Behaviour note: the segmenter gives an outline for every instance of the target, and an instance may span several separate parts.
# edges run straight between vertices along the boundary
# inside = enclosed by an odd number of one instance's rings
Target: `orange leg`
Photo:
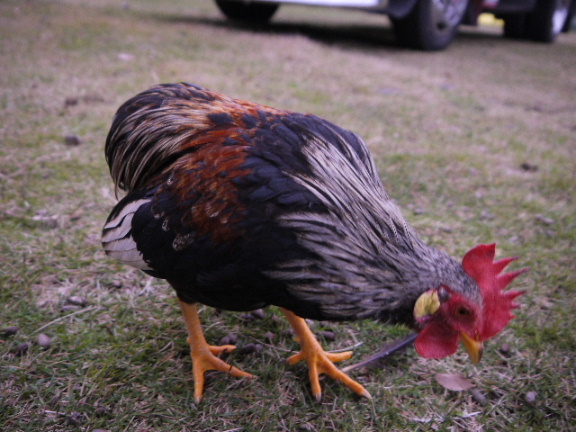
[[[341,382],[360,396],[371,398],[370,393],[360,384],[338,369],[333,363],[349,359],[352,355],[351,351],[340,353],[329,353],[324,351],[305,321],[290,311],[283,309],[282,310],[294,330],[302,349],[299,353],[292,356],[288,359],[288,363],[292,365],[304,360],[308,363],[309,371],[309,377],[313,393],[318,402],[321,400],[322,392],[319,381],[319,374],[325,374],[336,380]]]
[[[190,346],[193,369],[194,385],[195,387],[194,396],[197,403],[201,401],[204,389],[204,372],[211,370],[215,370],[227,373],[235,377],[243,377],[252,378],[252,375],[226,363],[217,357],[220,354],[234,350],[235,346],[231,345],[217,346],[212,346],[207,343],[202,330],[197,308],[196,304],[190,304],[179,301],[182,310],[188,333],[188,342]]]

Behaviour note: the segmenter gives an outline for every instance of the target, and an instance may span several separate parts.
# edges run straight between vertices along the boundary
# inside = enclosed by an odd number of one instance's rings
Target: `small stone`
[[[73,212],[70,216],[70,220],[73,221],[79,220],[84,214],[84,211],[81,209],[77,209],[77,210]]]
[[[14,326],[10,326],[5,328],[0,332],[6,337],[12,336],[18,333],[19,329],[18,327]]]
[[[52,340],[49,336],[46,335],[41,333],[42,334],[39,334],[37,338],[37,342],[40,347],[44,349],[46,349],[50,348]]]
[[[485,220],[494,220],[496,217],[497,216],[493,213],[486,210],[485,210],[481,212],[480,219]]]
[[[123,282],[118,280],[114,280],[110,282],[109,287],[115,289],[121,289],[123,286]]]
[[[112,409],[109,407],[100,405],[95,408],[95,412],[96,416],[100,417],[111,414]],[[99,429],[95,430],[92,432],[97,432],[98,430]],[[105,430],[100,430],[103,431]]]
[[[255,316],[250,313],[244,313],[239,315],[240,320],[244,321],[245,322],[251,322],[255,320]]]
[[[510,345],[507,343],[503,343],[500,347],[499,349],[500,353],[506,356],[510,355]]]
[[[118,55],[118,59],[125,62],[130,62],[136,59],[136,56],[132,54],[128,53],[119,53]]]
[[[533,164],[526,162],[525,162],[520,165],[520,167],[521,169],[528,172],[534,172],[538,171],[539,168],[538,165]]]
[[[79,100],[75,97],[69,97],[67,98],[66,98],[64,103],[65,107],[69,107],[73,106],[78,105]]]
[[[219,344],[220,345],[235,345],[237,342],[237,335],[233,333],[229,333],[220,339]]]
[[[89,104],[92,104],[104,102],[106,100],[99,94],[89,94],[82,97],[82,101]]]
[[[74,426],[78,426],[82,423],[84,422],[84,417],[81,413],[77,412],[73,412],[68,416],[67,421],[68,423]]]
[[[66,135],[64,138],[64,143],[68,146],[77,146],[81,144],[81,139],[76,135]]]
[[[525,401],[530,404],[534,404],[536,401],[538,396],[536,392],[532,391],[529,392],[525,394]]]
[[[469,390],[471,395],[475,402],[481,405],[485,405],[489,402],[488,401],[486,397],[481,391],[476,388],[473,388]]]
[[[336,338],[335,332],[327,330],[325,331],[320,332],[320,335],[324,340],[329,341],[334,341]]]
[[[552,225],[556,222],[553,219],[546,217],[540,214],[537,214],[535,217],[536,220],[541,223],[545,225]]]
[[[66,299],[66,301],[67,303],[73,305],[85,307],[87,303],[87,300],[84,298],[80,296],[71,296]]]
[[[59,215],[54,215],[48,214],[47,210],[39,210],[32,218],[33,221],[37,222],[43,226],[47,228],[57,228],[59,223]]]
[[[258,309],[250,312],[250,313],[254,318],[259,319],[264,319],[265,317],[265,313],[263,309]]]
[[[246,345],[245,345],[238,349],[238,353],[243,355],[248,354],[252,354],[257,352],[261,350],[263,345],[251,343]]]
[[[16,348],[12,350],[12,353],[17,356],[21,356],[26,354],[31,346],[32,345],[28,342],[24,342],[26,343],[20,343]]]

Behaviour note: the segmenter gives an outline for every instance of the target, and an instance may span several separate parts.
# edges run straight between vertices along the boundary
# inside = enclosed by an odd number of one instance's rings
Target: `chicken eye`
[[[457,309],[457,314],[460,316],[467,316],[471,315],[471,311],[467,308],[462,306]]]

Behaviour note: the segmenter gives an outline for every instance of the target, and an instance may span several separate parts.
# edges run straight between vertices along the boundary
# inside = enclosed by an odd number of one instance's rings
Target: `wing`
[[[399,230],[409,230],[386,195],[366,145],[354,134],[318,117],[284,111],[233,99],[186,84],[157,86],[130,100],[118,111],[107,139],[106,154],[116,186],[129,192],[116,206],[105,225],[103,235],[104,248],[111,256],[158,277],[168,279],[183,300],[200,302],[217,307],[240,310],[274,304],[288,308],[304,316],[321,316],[321,304],[338,304],[340,286],[351,286],[360,275],[353,265],[367,253],[373,259],[383,241],[397,241]]]

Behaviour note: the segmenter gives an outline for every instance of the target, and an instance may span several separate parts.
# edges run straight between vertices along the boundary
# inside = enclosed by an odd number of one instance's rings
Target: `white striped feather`
[[[374,267],[374,262],[382,256],[394,256],[396,251],[412,249],[421,245],[421,241],[411,227],[407,225],[399,208],[388,198],[370,156],[365,164],[353,149],[344,146],[344,154],[318,136],[308,140],[302,150],[310,164],[311,170],[308,174],[289,173],[293,180],[309,189],[330,211],[326,213],[303,212],[284,214],[278,222],[298,234],[298,243],[324,258],[286,262],[267,272],[270,277],[295,283],[294,288],[296,296],[313,301],[321,298],[323,312],[335,318],[347,316],[350,312],[344,305],[350,301],[357,317],[374,315],[381,310],[382,304],[375,296],[381,287],[383,278],[395,278],[388,269]]]
[[[135,201],[129,202],[111,219],[105,225],[103,229],[102,243],[106,254],[126,264],[142,270],[153,270],[146,262],[141,252],[137,249],[137,245],[131,234],[132,230],[132,220],[135,213],[140,207],[149,201],[149,199],[140,199]]]
[[[418,237],[414,231],[408,226],[399,209],[388,197],[372,163],[365,165],[354,151],[345,146],[349,150],[345,155],[320,139],[316,138],[308,141],[303,150],[312,169],[310,175],[292,174],[293,179],[311,191],[332,211],[328,214],[301,214],[297,218],[329,218],[324,222],[329,226],[337,226],[341,229],[348,230],[349,238],[358,240],[357,244],[362,248],[369,244],[376,252],[383,246],[383,238],[395,243],[406,243],[410,248],[413,239]],[[288,223],[294,215],[287,214],[286,218]],[[399,234],[397,226],[402,230]]]

